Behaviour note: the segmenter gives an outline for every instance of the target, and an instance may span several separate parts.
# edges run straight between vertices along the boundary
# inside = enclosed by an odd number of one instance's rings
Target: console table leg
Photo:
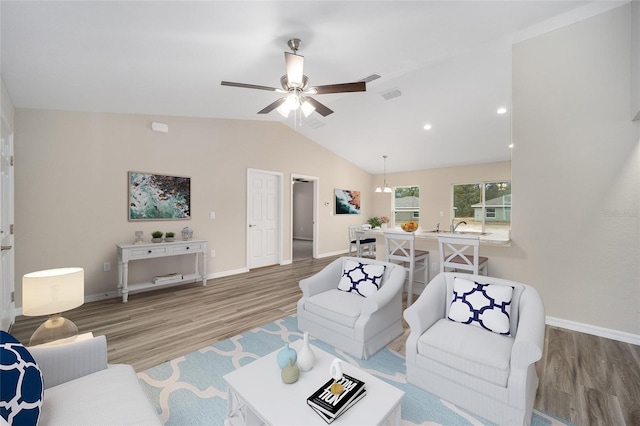
[[[203,266],[203,271],[202,276],[203,286],[206,286],[207,282],[207,258],[206,249],[205,251],[202,255],[203,261],[202,260]]]
[[[127,303],[128,299],[128,262],[124,262],[122,265],[122,293],[123,303]]]

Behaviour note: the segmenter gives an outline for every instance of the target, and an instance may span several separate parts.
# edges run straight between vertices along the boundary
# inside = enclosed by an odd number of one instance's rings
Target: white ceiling
[[[395,172],[510,159],[510,110],[502,116],[495,113],[499,106],[510,107],[511,44],[618,6],[627,1],[295,1],[192,1],[91,1],[1,1],[1,73],[15,107],[280,121],[370,173],[383,173],[382,155],[388,154],[387,172]],[[221,86],[223,80],[278,87],[280,76],[285,73],[284,56],[289,38],[303,39],[299,54],[305,56],[305,72],[313,86],[358,81],[376,72],[383,77],[368,84],[366,93],[315,95],[316,99],[335,111],[326,118],[315,113],[301,125],[274,112],[260,116],[255,113],[278,98],[279,93]],[[402,96],[386,101],[379,93],[398,88]],[[426,122],[434,127],[428,132],[422,128]]]

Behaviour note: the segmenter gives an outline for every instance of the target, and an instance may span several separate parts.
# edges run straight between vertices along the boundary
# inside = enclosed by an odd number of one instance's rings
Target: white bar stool
[[[445,272],[446,268],[450,268],[456,271],[462,270],[471,272],[476,275],[480,275],[488,276],[488,258],[479,256],[479,237],[475,236],[450,234],[452,235],[438,237],[440,261],[440,272]],[[445,255],[445,251],[450,252]]]
[[[414,277],[416,273],[423,272],[423,281],[425,288],[429,281],[429,251],[415,250],[415,234],[404,232],[400,233],[392,232],[384,232],[385,239],[386,257],[387,262],[401,263],[408,273],[408,287],[407,306],[410,306],[412,302]]]

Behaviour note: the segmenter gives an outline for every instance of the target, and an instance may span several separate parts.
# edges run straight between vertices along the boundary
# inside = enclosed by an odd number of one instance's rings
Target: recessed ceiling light
[[[505,107],[501,107],[497,109],[497,113],[500,114],[504,114],[508,111],[507,110]]]
[[[508,145],[509,148],[513,148],[514,144],[512,143]]]
[[[431,130],[432,127],[431,124],[426,124],[422,127],[426,130]]]

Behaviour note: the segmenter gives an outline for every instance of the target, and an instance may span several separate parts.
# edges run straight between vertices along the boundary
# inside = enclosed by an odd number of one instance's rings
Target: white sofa
[[[145,394],[132,367],[124,364],[107,365],[107,344],[104,335],[91,338],[58,345],[41,345],[28,348],[42,372],[45,388],[42,409],[39,422],[40,426],[53,425],[163,425]]]
[[[544,304],[535,288],[521,283],[478,275],[444,272],[435,277],[412,306],[405,310],[404,317],[411,329],[406,344],[406,365],[408,382],[498,424],[511,425],[530,424],[538,382],[534,363],[542,358],[545,323]],[[512,287],[510,318],[502,320],[502,327],[510,336],[499,334],[480,327],[448,319],[456,277],[477,283]]]
[[[342,257],[332,262],[315,275],[300,281],[299,285],[303,294],[297,305],[298,330],[308,331],[310,335],[350,354],[365,360],[403,333],[402,318],[402,292],[406,272],[402,266],[366,258]],[[337,288],[342,276],[344,265],[349,260],[365,264],[383,265],[385,267],[380,288],[367,297],[351,292],[342,291]]]

